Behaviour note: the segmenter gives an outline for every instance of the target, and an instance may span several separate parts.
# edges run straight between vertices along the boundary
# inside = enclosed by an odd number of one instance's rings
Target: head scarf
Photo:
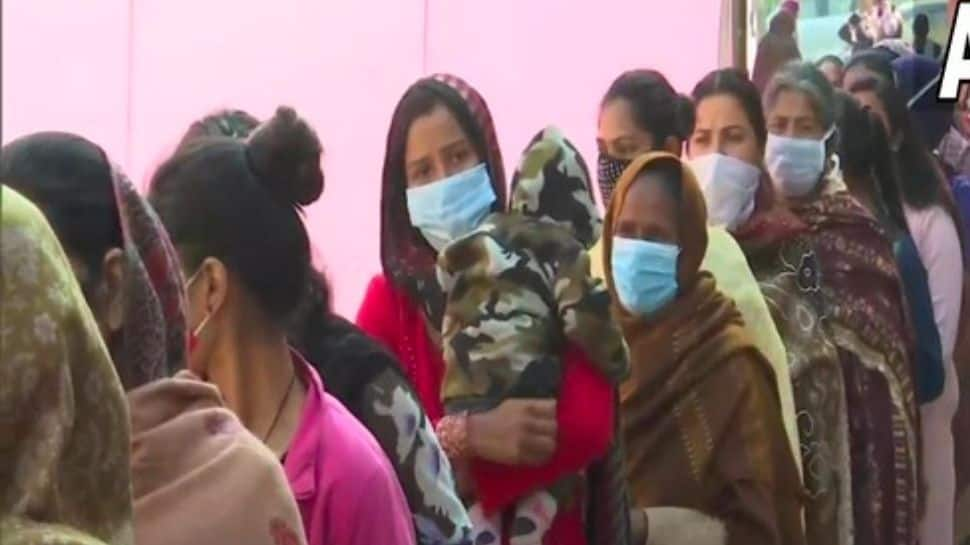
[[[678,219],[681,251],[678,264],[678,282],[682,294],[691,289],[697,279],[700,267],[707,249],[707,214],[704,198],[692,171],[686,167],[682,167],[682,195],[675,215]],[[606,215],[603,240],[604,246],[603,256],[607,282],[612,292],[613,288],[612,268],[610,257],[612,253],[612,235],[617,217],[624,205],[628,192],[644,170],[657,161],[675,161],[679,164],[684,165],[675,155],[663,152],[652,152],[641,156],[632,162],[620,178]]]
[[[106,341],[124,386],[131,389],[155,379],[169,376],[184,365],[186,359],[185,306],[181,272],[177,256],[157,215],[120,169],[112,163],[102,148],[79,136],[62,133],[36,133],[4,147],[5,160],[4,173],[12,184],[37,203],[51,221],[68,250],[82,243],[70,230],[75,224],[73,218],[81,214],[96,214],[95,220],[113,235],[111,245],[120,244],[124,261],[125,283],[122,287],[123,323]],[[85,148],[87,177],[75,179],[68,169],[78,168],[76,152],[60,145],[68,144]],[[99,203],[98,208],[90,209],[92,203]]]
[[[937,148],[953,123],[954,103],[940,102],[937,97],[941,74],[941,63],[924,55],[910,55],[893,61],[892,66],[896,76],[897,87],[907,102],[908,107],[921,132],[928,147],[932,150]]]
[[[677,270],[681,288],[677,298],[653,317],[634,316],[614,302],[631,353],[632,375],[621,388],[622,434],[631,491],[637,508],[677,505],[701,510],[728,509],[771,524],[785,543],[801,543],[800,479],[784,428],[771,367],[747,336],[742,319],[733,302],[718,291],[711,274],[699,270],[707,245],[706,211],[700,186],[689,168],[682,167],[680,200],[676,212],[682,252]],[[681,160],[666,153],[653,153],[636,159],[622,176],[609,209],[604,230],[604,263],[613,300],[617,301],[610,260],[614,230],[628,192],[651,162]],[[711,503],[723,501],[721,492],[741,482],[753,482],[768,490],[773,497],[770,510],[762,503],[739,497],[731,506]],[[732,541],[749,543],[758,540],[751,528],[727,521]]]
[[[127,405],[116,372],[70,266],[55,236],[39,210],[7,186],[0,187],[1,226],[0,239],[2,282],[0,337],[0,472],[0,542],[86,544],[93,538],[109,545],[133,544],[129,460],[129,429]]]
[[[420,80],[411,86],[398,105],[390,127],[382,179],[381,214],[381,259],[384,273],[397,288],[403,290],[417,305],[422,307],[430,327],[440,330],[444,307],[444,296],[436,278],[435,266],[437,255],[411,223],[406,200],[406,181],[403,158],[408,131],[400,110],[405,98],[415,89],[423,89],[433,94],[450,109],[461,108],[473,121],[480,134],[468,135],[472,142],[482,142],[484,149],[484,160],[488,169],[496,197],[494,211],[505,207],[505,172],[492,118],[486,103],[477,91],[461,79],[451,75],[439,74]]]
[[[572,232],[576,239],[588,249],[599,240],[602,229],[602,217],[595,204],[588,169],[578,149],[555,127],[547,127],[534,136],[522,157],[518,167],[513,176],[510,188],[510,211],[558,224]]]
[[[113,167],[112,178],[122,231],[126,263],[125,320],[112,352],[124,385],[130,389],[154,380],[171,376],[176,371],[184,368],[187,360],[186,321],[186,304],[182,274],[177,255],[156,213],[118,168]]]

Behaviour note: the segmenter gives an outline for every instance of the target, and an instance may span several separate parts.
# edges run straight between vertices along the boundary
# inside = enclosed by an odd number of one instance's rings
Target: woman
[[[921,544],[943,543],[953,535],[952,507],[955,501],[955,465],[952,423],[959,401],[959,391],[953,357],[959,330],[963,284],[962,245],[957,225],[955,208],[949,198],[942,172],[923,140],[921,132],[917,130],[902,98],[894,87],[883,81],[870,80],[860,82],[851,88],[853,95],[879,118],[894,145],[902,198],[906,220],[927,273],[936,322],[942,343],[945,378],[942,396],[922,408],[923,465],[926,469],[927,495],[926,515],[921,524]]]
[[[775,72],[788,63],[802,58],[794,35],[796,23],[795,18],[787,12],[783,11],[775,15],[770,24],[769,31],[758,41],[752,72],[752,80],[758,89],[762,91]]]
[[[162,165],[152,178],[150,196],[178,251],[187,277],[192,341],[189,368],[204,379],[219,386],[231,411],[282,461],[311,545],[380,543],[409,545],[415,542],[408,507],[388,461],[369,433],[336,399],[326,393],[317,371],[287,345],[286,328],[304,293],[310,264],[309,238],[299,216],[300,207],[316,200],[323,190],[323,176],[319,165],[321,146],[313,130],[290,108],[280,108],[272,119],[258,129],[245,142],[223,137],[206,138],[180,150]]]
[[[906,222],[893,160],[886,133],[878,119],[849,95],[837,91],[837,97],[840,164],[847,187],[853,195],[883,226],[892,242],[904,289],[911,322],[916,336],[915,373],[917,402],[921,405],[932,402],[943,393],[945,374],[941,341],[934,314],[933,303],[926,272]],[[929,423],[923,420],[924,429]]]
[[[713,276],[700,270],[707,240],[704,198],[693,175],[674,155],[652,152],[633,161],[621,178],[607,214],[604,237],[607,277],[618,318],[631,351],[632,374],[621,390],[621,407],[628,473],[635,506],[644,510],[647,543],[665,543],[672,524],[682,525],[681,532],[701,520],[699,512],[713,517],[724,527],[724,537],[696,534],[679,543],[782,544],[805,543],[801,525],[801,483],[784,430],[771,367],[747,336],[743,320],[732,302],[718,291]],[[672,515],[654,508],[683,507],[699,513]]]
[[[777,200],[764,166],[764,153],[768,132],[757,88],[741,73],[731,69],[713,72],[698,84],[693,94],[697,109],[695,132],[687,147],[695,165],[702,157],[720,154],[722,158],[707,161],[724,164],[719,168],[698,169],[702,176],[702,187],[710,214],[729,226],[740,243],[761,286],[759,291],[771,306],[787,359],[798,417],[798,437],[805,484],[809,493],[805,515],[808,543],[851,543],[851,513],[850,470],[844,392],[837,349],[818,324],[820,312],[815,290],[799,289],[797,272],[811,273],[816,257],[807,244],[799,243],[798,235],[806,230],[806,224]],[[786,260],[781,266],[777,262],[780,255]]]
[[[509,505],[533,490],[557,481],[559,477],[588,467],[593,476],[586,503],[591,513],[569,512],[559,518],[547,536],[547,542],[565,545],[575,543],[616,543],[625,538],[626,522],[619,489],[610,486],[619,483],[619,472],[602,471],[609,463],[592,463],[606,454],[613,434],[603,423],[613,421],[615,393],[584,355],[571,348],[564,356],[564,373],[559,401],[524,399],[506,401],[490,411],[444,418],[440,392],[443,370],[440,336],[444,298],[435,275],[436,246],[475,227],[490,212],[504,208],[504,172],[492,122],[484,101],[470,86],[453,76],[440,75],[420,80],[410,87],[397,107],[390,128],[383,175],[381,245],[383,273],[371,282],[357,317],[358,325],[396,354],[428,415],[435,423],[444,448],[458,468],[467,465],[478,501],[493,506]],[[466,199],[433,199],[435,193],[459,187]]]
[[[0,407],[0,435],[3,439],[0,461],[0,542],[13,545],[52,543],[67,545],[134,545],[128,445],[129,429],[124,394],[106,349],[60,245],[40,211],[4,184],[0,189],[0,255],[3,327],[0,369]]]
[[[904,309],[898,273],[890,244],[876,221],[852,198],[842,179],[835,150],[835,91],[813,64],[795,64],[776,75],[763,97],[768,133],[764,160],[775,191],[796,221],[786,215],[755,217],[737,233],[772,305],[795,366],[805,366],[805,383],[795,387],[809,421],[803,427],[803,446],[807,435],[816,451],[802,454],[818,461],[819,475],[813,485],[820,501],[809,507],[809,515],[824,519],[817,524],[807,523],[809,531],[821,531],[818,542],[845,543],[854,533],[856,543],[913,543],[917,501],[916,448],[918,440],[913,380],[911,374],[912,339]]]
[[[620,76],[607,93],[602,103],[598,132],[601,155],[600,184],[611,188],[631,159],[649,151],[662,150],[679,155],[694,126],[694,109],[690,99],[677,95],[661,74],[650,71],[634,71]],[[708,244],[703,268],[714,274],[723,292],[736,301],[756,345],[774,366],[786,430],[794,452],[798,452],[798,435],[787,360],[784,349],[763,298],[737,244],[724,228],[732,222],[732,218],[718,217],[708,229]],[[591,267],[595,275],[603,279],[602,242],[591,250]],[[705,174],[713,174],[716,170],[705,168]],[[698,156],[710,153],[702,151]]]
[[[310,269],[309,292],[288,326],[288,338],[291,344],[305,356],[320,374],[327,388],[375,437],[394,467],[412,512],[418,543],[458,545],[468,541],[471,530],[467,514],[457,493],[451,467],[435,436],[433,426],[425,414],[397,361],[386,349],[332,309],[330,285],[322,272]],[[224,110],[209,115],[193,123],[182,140],[180,148],[189,146],[206,135],[246,139],[260,122],[242,110]]]
[[[895,76],[892,67],[892,62],[896,57],[883,49],[877,50],[868,50],[852,56],[846,65],[842,82],[842,88],[848,90],[858,82],[866,79],[881,78],[890,82],[894,81]]]
[[[60,133],[38,133],[11,142],[0,153],[0,176],[39,204],[59,235],[110,350],[127,392],[132,431],[132,473],[136,539],[139,544],[167,544],[250,543],[257,545],[303,542],[299,514],[281,469],[266,448],[224,408],[218,389],[185,375],[170,376],[186,366],[185,306],[181,272],[174,251],[154,212],[98,146],[78,136]],[[197,514],[216,498],[227,494],[254,498],[200,519]]]

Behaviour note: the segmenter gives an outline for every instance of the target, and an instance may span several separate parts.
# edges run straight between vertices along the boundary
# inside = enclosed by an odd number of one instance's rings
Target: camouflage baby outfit
[[[610,381],[617,384],[628,374],[628,358],[622,335],[610,314],[610,296],[604,284],[590,274],[588,250],[599,238],[603,222],[594,202],[585,163],[576,148],[555,128],[547,128],[532,139],[512,180],[510,212],[491,214],[475,232],[448,245],[438,258],[438,279],[447,296],[442,333],[445,367],[442,396],[447,414],[487,411],[508,398],[557,398],[562,374],[561,355],[569,342],[582,349]],[[512,544],[541,543],[544,522],[521,523],[523,505],[531,506],[533,517],[553,518],[557,504],[576,489],[574,477],[520,502],[513,527],[536,526],[526,533],[539,539],[518,539],[513,528]],[[476,519],[476,507],[469,513]]]

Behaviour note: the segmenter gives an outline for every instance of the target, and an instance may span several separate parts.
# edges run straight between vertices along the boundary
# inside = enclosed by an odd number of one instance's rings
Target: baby
[[[475,232],[448,245],[438,258],[438,278],[447,296],[442,339],[446,368],[441,392],[447,414],[487,411],[509,398],[557,398],[562,374],[560,356],[568,342],[582,349],[610,381],[618,384],[628,373],[627,351],[620,331],[610,315],[610,296],[604,284],[591,276],[587,251],[601,236],[602,219],[593,200],[588,170],[578,151],[556,128],[548,128],[533,137],[512,180],[510,212],[491,214]],[[509,540],[512,545],[539,545],[555,517],[573,498],[583,476],[574,474],[520,501],[516,506]],[[469,510],[476,534],[491,533],[500,540],[501,513],[484,513],[479,503]]]

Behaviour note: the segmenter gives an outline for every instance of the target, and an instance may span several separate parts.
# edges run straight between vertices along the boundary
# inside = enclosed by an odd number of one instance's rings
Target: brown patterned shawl
[[[775,217],[755,215],[759,233],[773,233],[777,236],[746,237],[747,227],[738,236],[770,307],[789,354],[798,413],[805,482],[811,496],[805,512],[809,544],[911,544],[915,538],[917,495],[917,421],[910,366],[912,343],[902,304],[902,294],[891,246],[875,220],[848,194],[836,168],[826,181],[825,193],[814,201],[791,208],[804,227],[801,232]]]
[[[632,376],[621,388],[622,431],[634,504],[638,507],[685,507],[711,514],[724,522],[730,544],[801,544],[804,540],[801,524],[801,484],[785,431],[771,366],[749,340],[736,306],[718,291],[712,276],[698,270],[706,248],[706,213],[703,197],[691,171],[684,169],[679,217],[682,249],[678,272],[681,289],[677,299],[653,318],[633,316],[617,305],[615,309],[631,351]],[[610,255],[616,218],[634,181],[653,160],[679,160],[673,155],[652,153],[635,160],[620,179],[607,214],[604,241],[604,265],[610,290],[614,291]]]
[[[830,332],[841,358],[846,390],[852,469],[852,485],[856,544],[913,544],[917,520],[918,478],[918,416],[912,379],[913,343],[912,330],[905,314],[904,297],[891,244],[877,222],[841,187],[832,189],[812,203],[792,208],[810,226],[810,235],[818,260],[821,294],[827,305]],[[839,182],[831,179],[827,182],[834,186]]]
[[[109,545],[133,544],[131,485],[129,467],[129,428],[127,406],[116,372],[66,256],[40,210],[5,185],[0,190],[2,210],[0,300],[0,462],[0,543],[29,545],[43,543],[81,544],[101,541]]]

